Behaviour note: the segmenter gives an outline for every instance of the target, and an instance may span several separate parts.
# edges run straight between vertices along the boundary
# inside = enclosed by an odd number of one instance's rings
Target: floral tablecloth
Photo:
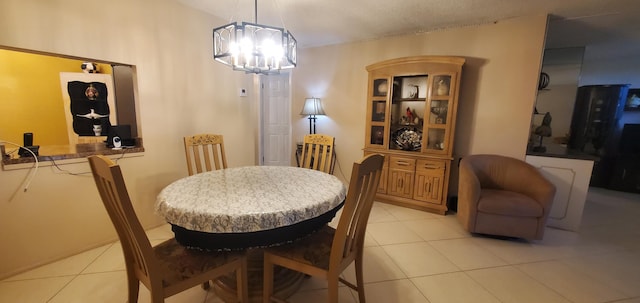
[[[170,223],[189,230],[213,233],[240,233],[260,231],[291,225],[319,216],[335,208],[342,203],[346,195],[346,187],[337,177],[322,172],[304,168],[277,166],[249,166],[213,171],[194,175],[175,181],[160,192],[156,202],[156,213],[163,217]]]

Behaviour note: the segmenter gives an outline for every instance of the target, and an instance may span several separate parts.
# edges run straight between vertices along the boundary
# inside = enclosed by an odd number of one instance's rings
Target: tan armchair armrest
[[[471,216],[468,214],[473,214],[477,212],[478,203],[480,198],[481,187],[480,182],[476,175],[472,166],[463,159],[460,164],[459,171],[458,205],[457,211],[458,213],[458,218],[468,218],[462,223],[467,230],[475,225],[475,216]]]

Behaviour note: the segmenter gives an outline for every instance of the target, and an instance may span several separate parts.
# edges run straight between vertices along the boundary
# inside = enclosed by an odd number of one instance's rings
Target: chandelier
[[[235,22],[213,29],[213,37],[214,59],[237,70],[249,73],[264,74],[278,73],[282,69],[294,68],[297,63],[297,42],[291,33],[283,28],[261,25],[257,23],[257,0],[254,0],[254,23],[245,22],[239,23]]]

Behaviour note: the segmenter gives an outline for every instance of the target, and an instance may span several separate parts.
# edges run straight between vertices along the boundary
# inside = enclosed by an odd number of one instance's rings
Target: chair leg
[[[248,273],[247,275],[248,268],[247,261],[246,257],[242,257],[240,268],[236,268],[236,279],[237,295],[239,299],[239,302],[244,303],[249,303],[248,288]]]
[[[139,291],[139,287],[140,283],[136,278],[128,277],[128,303],[137,303],[138,301]]]
[[[355,262],[355,266],[356,282],[359,300],[359,303],[365,303],[365,297],[363,269],[363,264],[361,256],[360,258],[356,258]]]
[[[152,291],[151,296],[151,303],[165,303],[165,299],[162,293],[153,293]]]
[[[264,257],[263,280],[263,303],[271,303],[271,298],[273,291],[273,284],[274,266],[271,262],[268,253],[265,253]]]
[[[326,302],[333,303],[338,303],[339,297],[338,290],[339,280],[337,276],[335,277],[328,277],[328,301]]]

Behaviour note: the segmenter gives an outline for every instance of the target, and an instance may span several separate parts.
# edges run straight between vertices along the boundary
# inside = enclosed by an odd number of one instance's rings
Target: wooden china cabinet
[[[449,178],[451,166],[460,79],[464,58],[437,56],[416,56],[388,60],[367,66],[368,75],[367,110],[366,128],[364,154],[379,153],[386,155],[385,162],[376,200],[392,204],[444,214],[447,210],[446,204]]]

